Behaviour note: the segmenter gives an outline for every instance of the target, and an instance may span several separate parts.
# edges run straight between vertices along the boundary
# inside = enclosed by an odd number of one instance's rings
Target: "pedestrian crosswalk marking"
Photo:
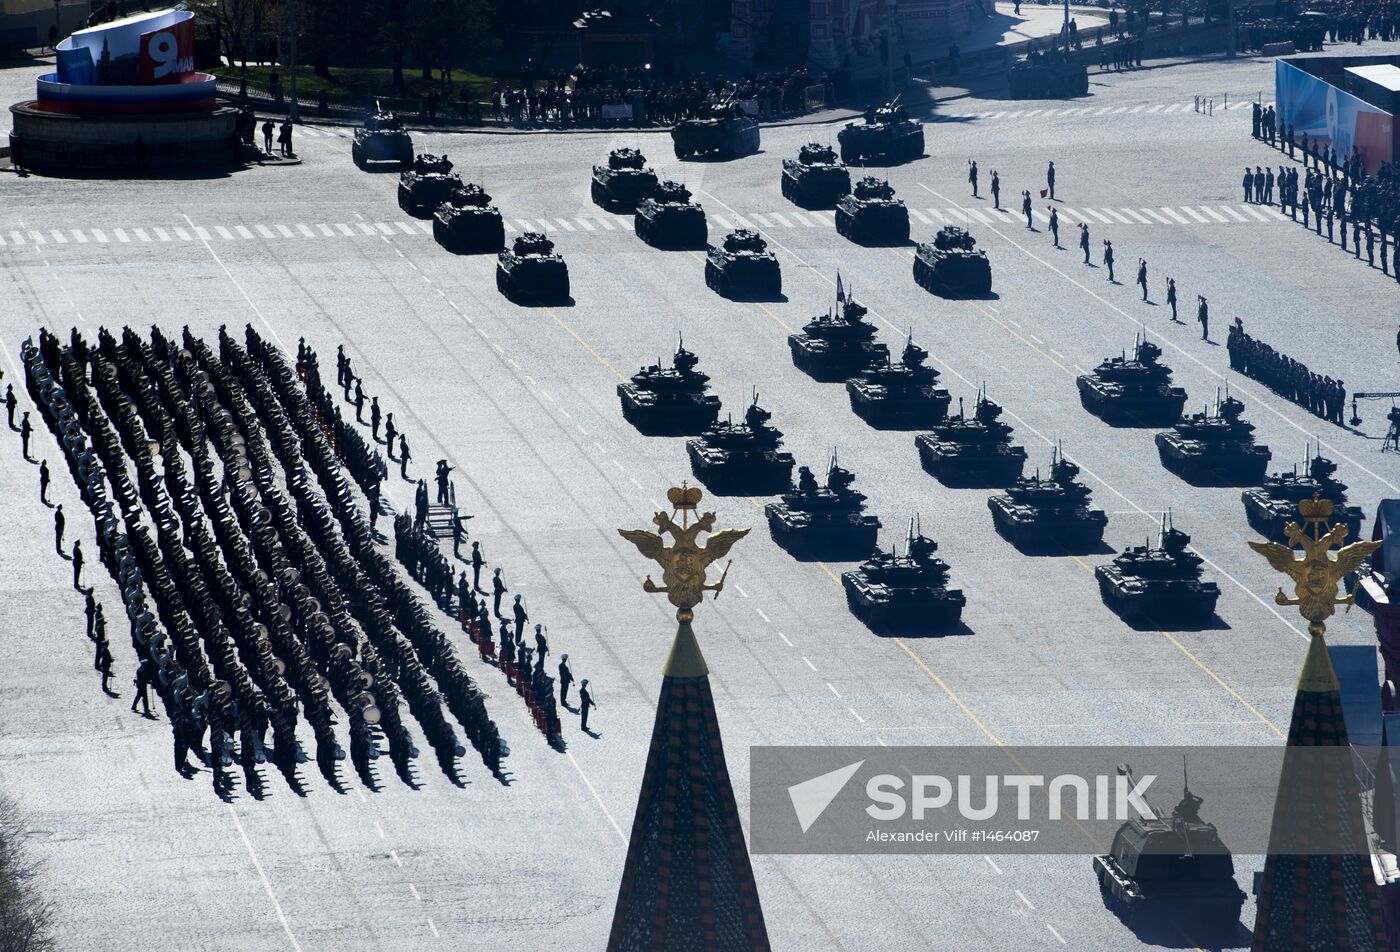
[[[1138,105],[1129,110],[1130,113],[1134,114],[1142,110],[1145,107],[1142,105]]]
[[[1179,224],[1190,224],[1190,220],[1169,208],[1164,207],[1160,209],[1162,213],[1169,217]]]
[[[81,243],[87,243],[88,239],[82,231],[78,229],[71,229],[71,233],[72,233],[76,242]]]
[[[587,231],[596,231],[596,226],[590,222],[590,220],[586,218],[579,218],[578,221],[581,226]]]
[[[165,242],[170,240],[169,235],[162,227],[152,227],[159,241]]]
[[[18,231],[11,231],[10,234],[13,244],[22,245],[26,243],[24,238]]]
[[[423,234],[428,235],[433,233],[433,227],[431,223],[423,221],[415,221],[414,223]]]
[[[765,216],[757,214],[753,214],[752,217],[755,222],[758,223],[759,227],[765,229],[771,229],[771,224]]]
[[[615,229],[614,224],[604,217],[596,220],[606,230],[611,231]]]
[[[1152,224],[1153,222],[1148,218],[1131,209],[1125,208],[1120,210],[1122,213],[1135,219],[1140,223],[1145,224]]]
[[[399,231],[404,234],[412,235],[416,234],[413,228],[408,223],[402,222],[397,222],[395,224]]]
[[[1251,206],[1246,204],[1246,205],[1239,206],[1251,216],[1256,219],[1263,221],[1268,221],[1268,219],[1257,211]]]
[[[936,218],[938,220],[934,224],[946,222],[950,220],[936,209],[928,209],[928,213]]]
[[[191,240],[191,235],[183,228],[176,226],[174,230],[177,236],[183,241],[187,241]]]
[[[1212,209],[1208,206],[1202,205],[1200,207],[1202,211],[1212,218],[1219,222],[1227,222],[1228,220],[1217,212]]]
[[[791,223],[778,213],[774,212],[770,214],[773,220],[783,227],[792,227]]]
[[[1085,208],[1086,213],[1102,223],[1107,224],[1113,224],[1114,220],[1091,208]]]
[[[53,230],[51,233],[55,242],[60,243],[67,243],[67,239],[57,230]]]
[[[1157,104],[1148,108],[1145,112],[1152,113],[1157,112],[1163,109],[1165,104]]]
[[[233,236],[228,230],[228,229],[222,226],[215,226],[215,230],[222,239],[231,240]]]
[[[245,226],[234,226],[240,238],[247,240],[251,240],[255,237],[251,231]]]
[[[295,236],[291,230],[286,225],[278,224],[276,227],[281,235],[286,238],[294,238]]]
[[[571,232],[577,230],[566,219],[556,219],[560,227],[567,231]]]
[[[1209,220],[1188,206],[1182,206],[1182,210],[1199,222],[1207,223]]]
[[[1103,214],[1107,216],[1111,219],[1121,224],[1135,224],[1132,220],[1112,209],[1104,209]]]
[[[147,232],[142,228],[134,228],[133,232],[141,242],[150,242],[150,238]]]
[[[386,223],[379,222],[374,224],[374,226],[379,232],[381,234],[388,236],[394,235],[395,233],[392,227]]]
[[[1237,220],[1241,222],[1248,222],[1249,220],[1229,206],[1221,206],[1223,211]]]
[[[211,237],[207,229],[201,226],[194,226],[193,230],[198,239],[205,241],[210,241]],[[100,235],[100,233],[94,228],[94,235]],[[105,237],[99,237],[98,240],[105,242]]]
[[[113,232],[119,242],[124,243],[129,243],[130,240],[123,228],[115,228]]]
[[[300,233],[307,238],[314,238],[315,234],[305,223],[299,223],[296,227],[299,233]]]
[[[916,209],[910,209],[909,212],[915,219],[921,223],[929,225],[933,224],[932,220]]]
[[[259,225],[255,226],[258,233],[262,238],[269,239],[276,237],[271,230],[264,225]],[[284,237],[292,237],[289,231],[286,230],[285,226],[278,226],[285,232]]]
[[[726,219],[722,216],[718,215],[714,215],[713,217],[719,226],[726,231],[730,231],[734,230],[734,226]]]
[[[1023,117],[1028,118],[1033,117],[1040,114],[1043,110],[1031,110],[1020,113]]]

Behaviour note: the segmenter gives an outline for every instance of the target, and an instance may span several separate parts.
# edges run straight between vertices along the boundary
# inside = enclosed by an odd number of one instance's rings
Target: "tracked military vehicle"
[[[1220,589],[1215,582],[1201,579],[1202,558],[1186,549],[1191,536],[1164,524],[1157,548],[1147,545],[1129,547],[1109,564],[1096,566],[1095,573],[1104,603],[1126,621],[1135,625],[1196,625],[1205,623],[1213,616]]]
[[[804,325],[802,333],[789,335],[788,342],[794,365],[819,381],[843,381],[871,366],[889,362],[888,346],[873,340],[877,328],[865,319],[868,310],[851,296],[839,303],[836,311],[820,315]]]
[[[850,176],[846,167],[837,160],[836,153],[831,147],[815,143],[809,143],[800,147],[798,159],[783,159],[781,189],[783,196],[800,207],[813,209],[833,208],[841,198],[851,192]]]
[[[1105,905],[1130,927],[1152,917],[1161,923],[1197,923],[1208,928],[1227,929],[1237,924],[1246,896],[1237,883],[1231,851],[1223,843],[1215,826],[1202,820],[1198,812],[1204,800],[1184,786],[1182,798],[1169,815],[1154,807],[1152,820],[1135,815],[1116,832],[1108,854],[1094,857],[1092,863]],[[1126,765],[1119,767],[1132,789],[1138,784]]]
[[[1001,421],[1002,407],[983,394],[979,394],[972,419],[965,416],[960,398],[960,412],[933,426],[931,432],[917,436],[915,440],[924,469],[945,485],[964,487],[1005,487],[1021,476],[1026,459],[1026,449],[1010,444],[1012,427]]]
[[[1358,540],[1364,512],[1360,507],[1346,504],[1347,486],[1334,477],[1338,465],[1326,457],[1314,456],[1307,461],[1306,472],[1300,475],[1296,470],[1267,476],[1260,487],[1245,490],[1242,495],[1249,525],[1262,535],[1279,544],[1291,544],[1283,531],[1289,522],[1305,525],[1298,508],[1299,502],[1317,496],[1334,502],[1332,525],[1343,521],[1348,527],[1347,542]]]
[[[912,334],[907,340],[900,362],[872,366],[863,370],[860,376],[847,381],[847,388],[852,410],[869,424],[878,429],[913,429],[931,427],[944,418],[951,399],[947,390],[936,386],[938,371],[923,365],[929,353],[912,342]]]
[[[555,252],[553,242],[541,233],[527,232],[515,238],[511,248],[499,253],[496,271],[497,289],[510,300],[519,303],[545,303],[569,298],[570,283],[567,266],[562,256]]]
[[[1106,360],[1098,365],[1092,373],[1079,376],[1077,382],[1082,404],[1090,412],[1112,425],[1134,427],[1169,426],[1180,418],[1187,397],[1184,389],[1170,385],[1172,371],[1159,361],[1161,349],[1143,336],[1136,341],[1134,358],[1127,358],[1125,354]]]
[[[1037,58],[1023,61],[1012,66],[1008,73],[1009,94],[1011,99],[1063,99],[1087,95],[1089,84],[1087,65],[1064,58]]]
[[[848,605],[854,615],[877,631],[894,633],[928,633],[946,630],[959,622],[966,600],[961,590],[948,587],[949,565],[936,556],[937,543],[921,534],[911,522],[904,556],[879,551],[853,571],[844,572],[841,577]]]
[[[1156,433],[1155,440],[1163,466],[1195,486],[1244,486],[1257,484],[1262,480],[1271,455],[1269,447],[1254,442],[1252,425],[1242,419],[1244,403],[1227,395],[1213,414],[1206,411],[1184,417],[1169,431]]]
[[[834,219],[838,234],[861,245],[899,245],[908,242],[910,232],[908,211],[903,201],[896,198],[894,190],[887,182],[867,175],[856,183],[851,194],[844,196],[837,204]]]
[[[694,474],[715,493],[761,495],[779,492],[790,485],[794,461],[791,454],[780,451],[783,433],[768,423],[772,414],[758,405],[756,393],[741,425],[726,421],[716,423],[700,436],[687,441],[687,451]]]
[[[783,493],[778,501],[765,504],[765,512],[774,541],[796,556],[809,558],[838,560],[866,558],[876,551],[876,539],[880,524],[878,517],[864,513],[865,495],[851,488],[855,478],[851,472],[839,466],[834,455],[828,469],[825,487],[819,487],[810,469],[804,466],[800,468],[796,490]]]
[[[459,175],[452,173],[453,164],[447,157],[424,153],[414,157],[412,169],[401,174],[398,189],[398,202],[401,209],[417,218],[431,218],[436,210],[455,191],[464,187]]]
[[[491,196],[475,183],[467,183],[450,194],[434,213],[433,232],[436,241],[449,251],[458,254],[498,252],[504,248],[504,223],[499,209],[491,204]]]
[[[352,159],[357,167],[364,169],[373,164],[390,163],[402,170],[406,170],[411,166],[414,154],[412,138],[395,114],[385,112],[377,108],[375,113],[368,116],[363,124],[354,130],[352,145]]]
[[[991,293],[992,281],[990,265],[985,251],[976,248],[976,239],[962,227],[949,225],[940,229],[931,242],[920,243],[917,248],[912,268],[915,282],[926,290],[944,297],[968,298],[985,296]]]
[[[647,244],[660,248],[699,249],[706,246],[708,234],[705,214],[702,206],[691,201],[691,193],[684,185],[670,180],[658,183],[654,194],[639,203],[634,219],[634,231]]]
[[[737,103],[727,102],[713,105],[705,116],[684,119],[674,125],[671,132],[676,159],[683,160],[704,156],[726,160],[756,153],[760,146],[760,128],[756,121],[743,113]]]
[[[720,399],[708,392],[708,376],[696,370],[698,359],[695,354],[685,349],[682,341],[675,353],[671,368],[664,367],[659,363],[643,368],[626,383],[620,383],[617,388],[624,417],[641,432],[648,435],[689,435],[701,433],[715,424],[720,408]]]
[[[1005,494],[989,497],[988,504],[997,531],[1024,552],[1084,552],[1100,544],[1107,524],[1107,515],[1101,510],[1088,507],[1091,490],[1076,479],[1080,468],[1055,449],[1049,477],[1022,477],[1010,486]]]
[[[653,195],[658,184],[656,173],[645,165],[645,157],[639,150],[625,147],[610,151],[606,165],[594,166],[591,185],[591,198],[594,203],[609,211],[618,210],[629,211],[635,209],[640,202]]]
[[[923,155],[925,147],[923,123],[909,117],[905,108],[897,103],[890,103],[877,108],[867,109],[862,121],[849,123],[837,134],[842,161],[848,165],[875,162],[886,164],[896,164],[910,161]]]
[[[751,299],[773,299],[780,296],[782,287],[780,265],[775,255],[767,249],[766,242],[758,233],[745,229],[739,229],[726,236],[721,246],[710,246],[705,264],[705,278],[707,286],[725,297]]]

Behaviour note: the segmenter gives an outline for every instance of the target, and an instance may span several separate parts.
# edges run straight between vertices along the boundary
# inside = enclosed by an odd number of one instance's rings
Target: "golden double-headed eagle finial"
[[[1287,523],[1284,532],[1291,545],[1268,542],[1249,542],[1250,547],[1263,555],[1274,569],[1287,575],[1294,581],[1294,597],[1288,597],[1280,587],[1274,601],[1280,605],[1298,605],[1301,614],[1309,623],[1309,634],[1320,636],[1324,635],[1326,619],[1333,615],[1337,605],[1351,607],[1355,596],[1336,597],[1337,584],[1345,575],[1358,569],[1364,560],[1382,545],[1381,541],[1359,541],[1345,546],[1341,545],[1349,532],[1345,522],[1327,528],[1335,504],[1315,493],[1313,498],[1299,502],[1299,511],[1306,526],[1312,529],[1312,536],[1295,522]],[[1302,557],[1295,558],[1293,546],[1303,549]],[[1334,545],[1339,547],[1333,559],[1328,553]]]
[[[659,532],[637,529],[618,529],[619,534],[634,544],[641,553],[661,566],[663,586],[657,586],[649,574],[643,583],[643,590],[653,593],[664,593],[676,608],[678,621],[689,623],[693,618],[693,608],[701,602],[705,591],[722,592],[729,565],[725,569],[718,581],[712,584],[705,582],[708,565],[725,556],[736,542],[749,533],[749,529],[725,529],[713,532],[715,514],[707,511],[691,521],[702,497],[701,489],[683,484],[667,491],[667,498],[673,507],[673,513],[656,512],[652,520]],[[709,533],[703,548],[697,540],[701,532]],[[674,542],[668,548],[664,537],[669,534]],[[678,513],[682,521],[678,525],[674,518]]]

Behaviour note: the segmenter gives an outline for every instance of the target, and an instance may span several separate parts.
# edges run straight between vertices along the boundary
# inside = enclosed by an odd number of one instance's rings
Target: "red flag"
[[[1040,189],[1040,198],[1046,198],[1048,194],[1048,189]]]
[[[836,301],[839,303],[843,303],[846,298],[842,281],[839,271],[838,272],[836,287]]]

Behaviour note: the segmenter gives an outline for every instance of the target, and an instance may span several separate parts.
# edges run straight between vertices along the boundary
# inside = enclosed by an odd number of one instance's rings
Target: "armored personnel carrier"
[[[687,441],[687,452],[695,475],[715,493],[764,495],[781,491],[790,485],[794,461],[791,454],[780,451],[783,433],[768,424],[772,414],[758,405],[757,393],[746,411],[743,423],[719,422],[709,428],[700,436]]]
[[[633,210],[640,202],[654,194],[658,183],[656,173],[645,165],[645,157],[639,150],[627,147],[612,150],[609,155],[607,165],[594,166],[591,187],[591,196],[594,203],[607,210]]]
[[[735,102],[715,104],[705,116],[681,120],[673,126],[671,133],[676,158],[682,160],[703,156],[710,156],[725,160],[756,153],[760,145],[760,128],[756,121],[743,113]]]
[[[707,286],[725,297],[771,299],[780,297],[782,288],[780,265],[775,255],[767,249],[766,242],[758,233],[745,229],[739,229],[726,236],[721,246],[710,246],[705,264],[705,278]]]
[[[949,565],[935,556],[937,544],[917,530],[911,522],[904,556],[879,551],[853,571],[844,572],[841,578],[851,612],[873,629],[895,633],[913,632],[918,633],[944,630],[959,623],[966,600],[962,591],[948,587]]]
[[[682,184],[668,180],[658,183],[653,195],[641,201],[634,216],[634,229],[638,237],[649,245],[662,248],[700,249],[707,245],[707,226],[703,207],[691,201],[691,192]]]
[[[644,367],[627,382],[617,386],[624,417],[645,435],[689,435],[701,433],[716,423],[720,406],[719,398],[708,393],[708,376],[696,370],[698,356],[685,349],[682,341],[674,354],[672,366],[667,369],[659,363]]]
[[[868,367],[846,384],[852,410],[869,424],[878,429],[907,429],[933,426],[944,418],[951,399],[947,390],[936,386],[938,371],[923,365],[929,353],[913,343],[911,335],[907,340],[900,362]]]
[[[1189,625],[1204,623],[1213,616],[1219,592],[1216,582],[1200,580],[1202,558],[1186,549],[1190,541],[1189,535],[1164,524],[1158,547],[1147,545],[1129,547],[1109,564],[1096,566],[1095,573],[1104,602],[1130,624]]]
[[[414,157],[412,169],[401,173],[398,189],[398,202],[401,209],[418,218],[431,218],[440,204],[446,201],[453,192],[464,187],[459,175],[452,173],[453,164],[447,157],[424,153]]]
[[[774,541],[796,556],[820,559],[849,559],[866,558],[876,551],[876,537],[881,524],[877,516],[864,514],[865,495],[851,488],[855,478],[851,472],[839,466],[833,454],[827,474],[825,487],[820,487],[808,466],[800,467],[796,491],[783,492],[779,501],[765,504],[765,512]]]
[[[1170,385],[1172,370],[1159,362],[1161,349],[1143,336],[1136,341],[1134,358],[1128,358],[1124,355],[1110,358],[1099,364],[1092,373],[1078,376],[1077,383],[1082,403],[1087,410],[1112,425],[1142,427],[1171,425],[1179,419],[1186,400],[1184,389]]]
[[[515,238],[512,247],[499,253],[496,274],[498,290],[512,302],[548,302],[569,298],[570,283],[567,266],[562,256],[554,252],[554,244],[541,233],[527,232]]]
[[[364,169],[371,164],[390,163],[402,170],[407,170],[411,164],[414,156],[412,139],[395,114],[385,112],[377,108],[375,113],[368,116],[363,124],[354,130],[352,145],[352,159],[357,167]]]
[[[1297,471],[1275,473],[1266,477],[1261,486],[1245,490],[1242,495],[1249,525],[1262,535],[1279,544],[1290,544],[1283,530],[1290,521],[1304,525],[1297,503],[1315,496],[1331,500],[1334,504],[1332,523],[1343,522],[1348,526],[1347,542],[1359,539],[1360,527],[1364,514],[1361,507],[1346,505],[1347,486],[1334,477],[1338,465],[1326,457],[1314,456],[1307,461],[1306,472],[1300,475]]]
[[[504,223],[499,209],[491,204],[491,196],[475,183],[468,183],[451,193],[434,214],[433,233],[436,241],[450,252],[461,254],[499,252],[504,246]]]
[[[1195,486],[1244,486],[1257,484],[1262,480],[1271,455],[1269,448],[1254,442],[1253,426],[1242,419],[1244,403],[1227,395],[1213,414],[1205,411],[1184,417],[1169,431],[1156,433],[1155,440],[1163,466]]]
[[[1008,72],[1009,93],[1011,99],[1065,99],[1088,94],[1088,70],[1086,65],[1065,59],[1036,59],[1017,63]]]
[[[923,156],[925,147],[923,123],[909,118],[905,107],[896,103],[890,103],[880,107],[867,109],[862,121],[849,123],[837,134],[842,161],[848,165],[873,161],[888,164],[902,163]]]
[[[850,175],[846,167],[837,160],[836,153],[831,147],[815,143],[809,143],[800,147],[798,159],[783,159],[781,189],[784,197],[803,208],[831,208],[851,191]]]
[[[819,381],[843,381],[872,366],[889,362],[888,346],[873,340],[877,328],[865,319],[868,310],[852,297],[848,297],[838,305],[837,311],[820,315],[804,325],[802,333],[788,336],[788,342],[794,365]]]
[[[1101,543],[1107,520],[1104,511],[1088,507],[1091,490],[1076,479],[1080,468],[1055,449],[1049,478],[1042,478],[1038,471],[1034,477],[1022,477],[1009,487],[1006,494],[989,497],[988,504],[997,531],[1023,551],[1051,551],[1082,552]]]
[[[965,487],[1006,487],[1021,476],[1027,454],[1024,448],[1009,443],[1013,427],[999,420],[1003,407],[979,393],[972,419],[965,416],[960,398],[960,412],[933,426],[931,432],[915,437],[923,468],[946,485]]]
[[[982,297],[990,294],[992,285],[990,265],[985,251],[976,248],[976,239],[962,227],[949,225],[941,228],[932,241],[918,244],[913,264],[913,276],[919,286],[940,296],[961,298]]]
[[[1246,895],[1236,882],[1232,854],[1220,838],[1215,826],[1202,820],[1198,812],[1204,800],[1184,786],[1182,799],[1168,816],[1154,807],[1152,820],[1136,816],[1125,822],[1115,835],[1108,854],[1093,857],[1093,867],[1105,905],[1129,926],[1151,917],[1163,923],[1196,923],[1208,928],[1225,929],[1237,924]],[[1127,778],[1130,788],[1137,785],[1127,765],[1118,768]]]
[[[856,183],[852,192],[839,200],[835,213],[835,226],[839,234],[861,245],[897,245],[907,243],[910,233],[908,211],[903,201],[895,198],[894,190],[887,182],[871,176],[865,176]]]

